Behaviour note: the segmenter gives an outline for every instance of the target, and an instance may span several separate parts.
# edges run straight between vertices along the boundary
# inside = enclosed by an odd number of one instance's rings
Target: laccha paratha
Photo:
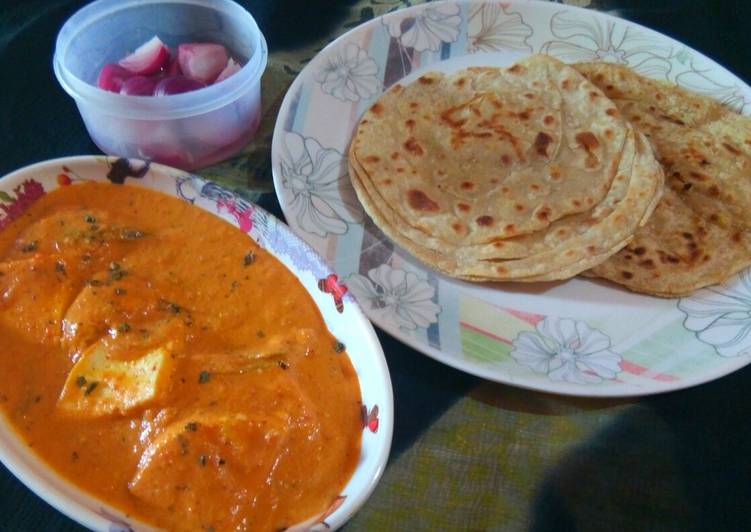
[[[666,191],[653,216],[621,252],[591,270],[591,274],[612,280],[635,291],[668,297],[687,294],[701,287],[722,282],[751,263],[751,118],[737,114],[712,99],[686,91],[674,85],[644,78],[625,66],[606,63],[586,63],[573,65],[612,99],[624,116],[649,138],[658,159],[665,169]]]
[[[431,72],[410,86],[391,88],[362,118],[349,152],[350,176],[359,198],[375,222],[387,235],[428,264],[448,274],[474,280],[537,280],[569,277],[601,261],[627,243],[636,228],[649,216],[662,187],[662,174],[647,143],[633,131],[603,94],[569,67],[547,56],[534,56],[507,69],[470,69],[448,77]],[[544,145],[550,152],[540,149],[540,134],[551,140]]]

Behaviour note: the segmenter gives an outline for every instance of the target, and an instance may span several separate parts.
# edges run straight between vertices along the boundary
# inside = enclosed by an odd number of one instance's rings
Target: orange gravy
[[[209,213],[173,197],[134,186],[86,183],[63,187],[43,196],[0,234],[0,408],[29,447],[67,479],[129,515],[168,530],[278,530],[326,511],[350,477],[359,458],[362,425],[359,383],[343,346],[327,331],[319,311],[301,284],[287,269],[242,232]]]

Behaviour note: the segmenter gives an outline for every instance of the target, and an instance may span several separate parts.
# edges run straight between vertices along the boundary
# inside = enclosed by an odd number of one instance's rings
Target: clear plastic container
[[[63,26],[57,39],[53,63],[55,73],[62,87],[74,98],[91,138],[103,152],[111,155],[142,158],[189,170],[212,164],[237,152],[254,136],[260,122],[261,106],[260,84],[268,54],[265,40],[251,14],[232,0],[98,0],[79,10]],[[95,84],[99,71],[106,63],[115,63],[155,35],[174,51],[180,43],[209,42],[224,44],[231,56],[246,61],[242,69],[225,80],[195,91],[167,96],[127,96],[99,89]]]

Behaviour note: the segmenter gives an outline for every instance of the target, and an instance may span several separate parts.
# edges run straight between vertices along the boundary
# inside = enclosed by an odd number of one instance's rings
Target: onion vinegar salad
[[[192,0],[97,0],[79,10],[62,25],[56,41],[53,67],[61,88],[74,99],[89,134],[98,147],[108,155],[154,161],[185,170],[202,168],[226,159],[240,151],[255,135],[261,120],[261,79],[269,56],[265,40],[252,15],[244,8],[231,0],[196,1]]]
[[[223,45],[214,43],[187,43],[178,45],[174,53],[155,35],[117,63],[108,63],[100,70],[97,80],[97,86],[102,89],[126,95],[145,96],[162,96],[193,91],[224,80],[236,73],[242,68],[244,62],[233,59]]]

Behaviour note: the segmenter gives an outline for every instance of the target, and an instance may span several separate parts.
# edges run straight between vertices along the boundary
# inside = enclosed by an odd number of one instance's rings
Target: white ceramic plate
[[[100,157],[72,157],[35,164],[10,174],[0,180],[0,231],[41,195],[60,186],[75,186],[78,181],[112,181],[150,188],[181,198],[220,217],[243,230],[261,246],[271,253],[296,275],[317,305],[330,332],[345,345],[359,380],[363,405],[363,429],[361,457],[350,481],[327,511],[289,530],[321,531],[339,527],[360,508],[375,487],[384,469],[390,449],[393,426],[393,400],[390,378],[381,347],[372,327],[349,293],[337,300],[332,296],[333,274],[319,255],[292,233],[287,227],[265,211],[215,184],[193,175],[161,165],[147,166],[140,161]],[[60,511],[91,529],[112,532],[151,529],[128,519],[119,512],[83,492],[51,471],[23,444],[0,414],[0,459],[11,472],[38,495]]]
[[[597,60],[625,63],[646,76],[669,81],[717,99],[742,112],[751,112],[751,89],[730,72],[685,45],[641,26],[594,11],[545,2],[449,2],[423,4],[372,20],[342,36],[314,58],[293,83],[281,107],[273,138],[272,161],[276,192],[290,227],[325,257],[374,323],[410,346],[446,364],[488,379],[537,390],[581,396],[624,396],[657,393],[706,382],[735,370],[751,362],[751,274],[744,272],[724,285],[701,290],[686,298],[669,300],[637,295],[608,283],[578,278],[555,285],[481,285],[450,279],[433,271],[387,240],[364,214],[348,181],[346,159],[347,146],[359,117],[387,87],[398,81],[409,82],[428,70],[452,71],[471,65],[506,65],[530,53],[545,52],[568,62]]]

